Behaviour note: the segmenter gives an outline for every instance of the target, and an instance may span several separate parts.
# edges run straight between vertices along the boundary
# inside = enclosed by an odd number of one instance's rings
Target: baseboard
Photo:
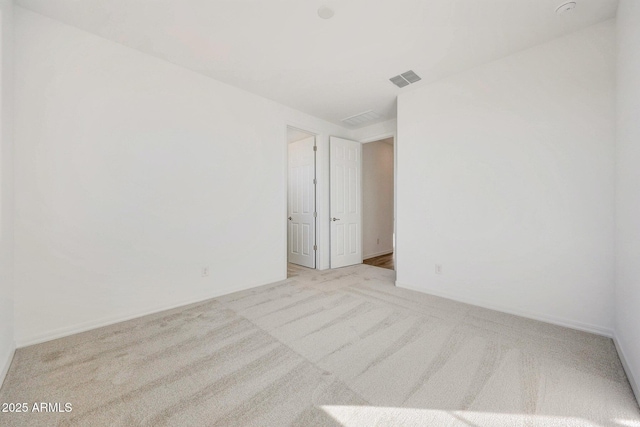
[[[364,260],[380,256],[385,255],[391,254],[395,251],[391,250],[387,250],[376,253],[365,255],[363,255],[363,260]]]
[[[471,305],[531,319],[569,328],[612,338],[614,335],[612,330],[604,327],[567,319],[560,318],[541,313],[533,312],[525,310],[513,309],[472,298],[460,298],[459,296],[429,289],[423,289],[402,283],[396,282],[396,286],[407,289],[440,297]]]
[[[613,341],[618,354],[626,374],[628,380],[638,403],[640,406],[640,386],[633,374],[633,373],[628,363],[628,359],[621,344],[617,338],[614,333]]]
[[[16,347],[21,348],[69,336],[118,323],[177,308],[204,301],[221,296],[226,295],[285,280],[286,278],[278,277],[276,279],[231,289],[219,289],[214,292],[178,302],[173,304],[148,309],[135,313],[103,318],[53,330],[24,338],[16,339]]]
[[[10,367],[14,356],[16,347],[15,346],[15,342],[11,347],[9,352],[7,355],[6,360],[3,361],[3,363],[2,367],[0,371],[0,388],[1,388],[3,384]]]

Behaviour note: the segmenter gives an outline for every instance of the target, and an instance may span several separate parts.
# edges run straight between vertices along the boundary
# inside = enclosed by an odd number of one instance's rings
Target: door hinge
[[[313,216],[314,214],[314,218],[317,218],[317,212],[314,212]]]
[[[317,179],[314,178],[313,180],[313,184],[316,185],[317,185]]]
[[[317,150],[317,146],[314,145],[313,150],[315,153]]]
[[[313,248],[314,251],[317,251],[317,245],[314,245]]]

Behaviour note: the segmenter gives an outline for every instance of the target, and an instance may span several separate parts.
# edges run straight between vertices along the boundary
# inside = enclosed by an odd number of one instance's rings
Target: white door
[[[362,263],[362,195],[361,191],[362,157],[362,145],[357,142],[335,137],[330,137],[330,196],[331,268],[335,268]]]
[[[288,262],[315,269],[315,205],[315,140],[315,136],[288,145],[289,163],[288,216]]]

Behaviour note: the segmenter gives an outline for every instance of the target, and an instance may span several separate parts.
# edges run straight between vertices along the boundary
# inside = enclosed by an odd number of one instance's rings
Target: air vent
[[[381,118],[379,114],[371,110],[370,110],[342,119],[343,123],[353,126],[357,126]]]
[[[389,80],[397,86],[401,88],[409,85],[411,83],[406,80],[400,75],[393,77]]]
[[[414,71],[410,70],[406,72],[394,77],[390,78],[390,81],[400,88],[407,86],[412,83],[420,81],[421,79]]]
[[[410,83],[414,83],[422,79],[414,72],[415,71],[410,70],[400,75]]]

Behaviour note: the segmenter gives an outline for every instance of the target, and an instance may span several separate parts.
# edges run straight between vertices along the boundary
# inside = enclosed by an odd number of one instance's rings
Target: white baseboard
[[[0,371],[0,388],[1,388],[3,384],[14,357],[16,347],[15,346],[15,342],[11,347],[9,352],[6,356],[4,361],[2,361],[2,363]]]
[[[633,374],[629,364],[627,363],[628,359],[621,344],[614,334],[613,340],[620,359],[622,363],[624,369],[628,380],[638,403],[640,406],[640,386]]]
[[[515,309],[489,303],[488,302],[472,298],[462,298],[456,295],[446,293],[429,289],[424,289],[402,283],[396,282],[396,286],[407,289],[440,297],[484,308],[548,323],[587,332],[592,333],[610,338],[614,336],[613,331],[608,328],[577,321],[557,317],[541,313],[533,312],[525,310]]]
[[[379,256],[391,254],[394,252],[393,249],[391,250],[387,250],[371,254],[363,255],[363,260],[369,259],[372,258]]]
[[[17,348],[21,348],[84,332],[95,329],[138,318],[157,313],[185,306],[221,296],[285,280],[286,276],[263,282],[244,286],[237,288],[233,288],[219,289],[214,292],[178,302],[173,304],[151,308],[135,313],[113,316],[85,322],[70,326],[56,329],[38,334],[17,339],[16,344]]]

